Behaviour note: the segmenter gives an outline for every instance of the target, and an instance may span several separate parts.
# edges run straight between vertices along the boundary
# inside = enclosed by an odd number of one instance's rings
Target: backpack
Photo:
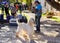
[[[22,19],[24,23],[27,23],[27,19],[26,16],[23,16]]]
[[[27,19],[26,16],[19,15],[18,17],[18,19],[19,17],[18,22],[23,23],[21,22],[27,23]]]

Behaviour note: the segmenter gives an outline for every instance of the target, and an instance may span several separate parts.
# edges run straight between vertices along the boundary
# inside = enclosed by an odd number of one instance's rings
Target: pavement
[[[60,43],[60,23],[59,23],[55,21],[53,21],[45,17],[42,17],[41,22],[41,30],[42,32],[45,36],[42,35],[43,39],[47,40],[48,42],[46,43]]]
[[[30,43],[60,43],[60,23],[58,23],[49,19],[45,17],[42,17],[41,20],[41,28],[40,28],[42,33],[44,34],[39,34],[41,33],[37,34],[39,33],[35,33],[35,37],[36,36],[33,40],[31,39]],[[17,27],[16,26],[12,27],[14,26],[5,25],[7,24],[3,25],[0,24],[0,43],[26,43],[24,40],[24,42],[18,38],[17,39],[15,35],[17,34],[15,34]],[[27,41],[27,43],[28,43],[28,42]]]

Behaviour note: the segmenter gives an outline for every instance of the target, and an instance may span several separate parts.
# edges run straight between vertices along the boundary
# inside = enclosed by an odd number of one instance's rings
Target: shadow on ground
[[[41,21],[41,30],[43,34],[42,34],[40,33],[35,33],[37,39],[31,40],[31,42],[29,43],[38,43],[36,42],[41,43],[43,43],[41,42],[46,43],[60,43],[60,27],[60,23],[54,22],[56,21],[47,20],[45,21]],[[7,27],[11,30],[7,31],[3,30],[0,29],[0,38],[1,36],[0,41],[1,43],[10,43],[8,42],[15,43],[20,43],[20,39],[19,41],[15,36],[15,34],[17,27],[10,26],[7,24],[3,24],[5,25],[1,25],[0,27],[9,26]],[[44,34],[45,33],[48,32],[46,33],[52,33],[52,35],[56,34],[57,33],[53,33],[50,31],[58,32],[59,34],[55,37],[49,36]],[[49,34],[49,35],[50,35],[51,34]],[[4,42],[2,42],[2,41],[3,41]]]
[[[46,34],[45,36],[41,35],[45,38],[44,39],[48,40],[48,43],[60,43],[60,23],[59,23],[55,21],[48,20],[44,21],[41,21],[41,31],[42,29],[44,34],[46,30],[47,32],[50,36],[49,32],[53,34],[51,35],[56,35],[54,34],[58,33],[56,37],[51,37],[53,36],[48,37]],[[52,31],[55,32],[57,33],[52,33]]]

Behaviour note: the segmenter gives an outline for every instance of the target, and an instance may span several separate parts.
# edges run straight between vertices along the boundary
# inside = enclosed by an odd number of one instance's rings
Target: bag
[[[18,22],[22,23],[23,22],[22,18],[23,16],[22,15],[18,15]]]
[[[10,26],[18,26],[17,19],[15,18],[11,18],[9,22]]]
[[[23,23],[21,22],[27,23],[27,18],[25,16],[19,15],[18,14],[18,19],[19,17],[18,22]]]
[[[23,16],[22,19],[24,23],[27,23],[27,19],[26,16]]]

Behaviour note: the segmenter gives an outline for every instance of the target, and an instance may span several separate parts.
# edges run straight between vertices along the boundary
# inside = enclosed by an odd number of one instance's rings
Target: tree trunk
[[[55,0],[46,0],[48,4],[49,4],[56,9],[60,11],[60,5],[57,1],[56,3]]]

